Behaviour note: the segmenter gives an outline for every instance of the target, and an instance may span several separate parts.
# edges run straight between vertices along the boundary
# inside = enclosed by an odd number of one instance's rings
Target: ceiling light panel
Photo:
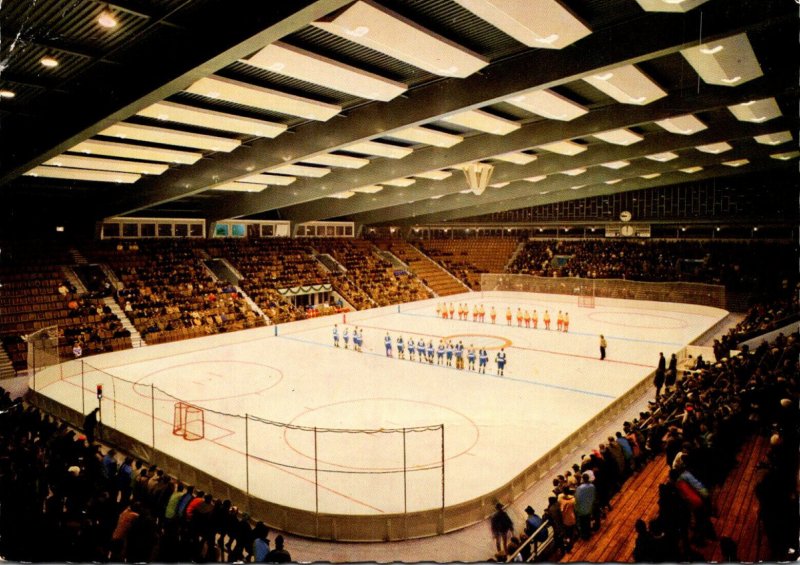
[[[574,156],[587,150],[587,146],[567,140],[563,140],[538,146],[538,149],[540,149],[559,154],[569,156]]]
[[[342,192],[329,195],[327,195],[328,198],[341,199],[347,199],[355,195],[355,192],[351,191],[346,191]]]
[[[678,158],[679,156],[678,154],[671,152],[664,152],[645,156],[647,159],[659,162],[667,162],[674,159]]]
[[[640,177],[646,179],[650,180],[658,177],[661,176],[661,173],[650,173],[648,174],[640,175]]]
[[[287,164],[270,169],[269,171],[273,173],[296,176],[302,177],[319,178],[323,177],[332,171],[328,168],[307,166],[295,164]]]
[[[497,155],[490,158],[495,159],[502,161],[520,165],[528,164],[536,160],[538,156],[522,152],[510,152],[505,154]]]
[[[400,178],[394,179],[388,181],[384,181],[383,184],[395,187],[407,187],[415,184],[416,180],[409,178]]]
[[[322,154],[308,158],[303,158],[301,162],[312,164],[353,169],[359,169],[370,163],[368,159],[342,155],[334,154]]]
[[[90,139],[82,142],[70,149],[71,152],[135,159],[165,163],[186,164],[193,164],[202,158],[202,154],[193,152],[165,149],[158,149],[129,144],[95,140]]]
[[[378,156],[394,159],[400,159],[409,155],[414,151],[410,148],[397,146],[375,141],[364,141],[341,148],[346,151],[369,155]]]
[[[605,184],[610,185],[616,184],[622,181],[622,179],[614,179],[610,180],[604,181]]]
[[[268,138],[273,138],[286,131],[287,125],[249,118],[237,116],[216,111],[192,107],[171,102],[163,101],[152,105],[139,112],[138,115],[156,119],[236,133]]]
[[[379,185],[370,185],[352,189],[353,192],[362,193],[373,194],[382,191],[383,187]]]
[[[611,169],[617,170],[621,169],[630,165],[630,162],[625,160],[619,160],[617,161],[609,162],[601,164],[601,166]]]
[[[517,0],[454,0],[459,4],[479,17],[518,41],[530,47],[560,49],[573,43],[590,34],[591,30],[577,18],[559,2],[555,0],[536,0],[530,3]]]
[[[707,2],[709,0],[636,0],[645,11],[654,12],[687,12]]]
[[[442,121],[475,130],[496,135],[505,135],[514,131],[522,127],[519,123],[496,116],[480,110],[470,110],[442,118]]]
[[[428,30],[382,6],[369,0],[359,0],[333,16],[314,21],[312,25],[325,31],[440,76],[465,78],[489,64],[488,59]]]
[[[453,175],[451,171],[445,171],[435,170],[414,174],[413,176],[420,178],[431,180],[443,180],[448,178]]]
[[[26,176],[97,182],[102,182],[126,184],[130,184],[134,183],[140,179],[142,175],[127,173],[77,169],[62,167],[38,166],[23,174]]]
[[[629,130],[624,128],[622,129],[612,130],[592,135],[594,137],[611,144],[624,146],[628,146],[636,143],[642,141],[644,137]]]
[[[565,97],[550,90],[536,90],[519,94],[504,101],[522,109],[548,119],[563,121],[570,121],[588,113],[588,109],[581,105],[572,101]]]
[[[221,77],[213,76],[200,79],[185,90],[211,99],[218,99],[247,106],[271,111],[318,121],[327,121],[342,111],[340,106],[313,100]]]
[[[575,169],[560,171],[561,175],[562,174],[570,176],[577,176],[582,174],[586,172],[588,170],[584,168],[577,168]]]
[[[800,152],[796,151],[788,152],[774,154],[770,155],[771,158],[779,160],[789,160],[800,156]]]
[[[743,166],[750,163],[749,159],[744,158],[746,159],[741,159],[723,162],[722,161],[722,165],[728,166],[731,167],[738,167]]]
[[[439,147],[449,148],[463,141],[464,137],[457,135],[443,132],[419,126],[415,126],[391,132],[386,136],[413,143],[419,143]]]
[[[545,175],[539,175],[535,176],[529,177],[523,179],[523,180],[528,182],[535,183],[540,182],[546,179],[548,177]]]
[[[257,184],[268,185],[287,186],[296,181],[296,178],[291,176],[285,176],[270,174],[257,174],[239,179],[239,182]]]
[[[162,174],[168,169],[168,165],[163,164],[125,161],[64,154],[46,161],[43,165],[55,166],[104,171],[133,173],[134,174],[143,174],[158,175]]]
[[[231,182],[216,186],[212,190],[228,191],[233,192],[247,192],[254,193],[261,192],[267,189],[269,186],[238,182]]]
[[[693,166],[691,167],[690,167],[679,169],[682,172],[689,174],[693,174],[702,170],[703,170],[703,166]]]
[[[747,35],[742,33],[718,41],[714,41],[682,50],[681,53],[705,82],[710,84],[726,86],[737,86],[764,75],[756,57]]]
[[[100,132],[100,135],[115,137],[122,139],[130,139],[139,141],[214,151],[231,152],[242,144],[239,140],[184,132],[164,128],[124,123],[118,123]]]
[[[664,129],[672,133],[683,135],[692,135],[700,131],[707,129],[707,126],[693,115],[691,113],[683,116],[679,116],[663,120],[656,121],[655,123]]]
[[[497,188],[502,188],[510,184],[510,182],[501,182],[497,183],[494,183],[489,185],[490,187]]]
[[[272,72],[370,100],[389,101],[404,93],[409,87],[405,84],[390,80],[368,72],[282,42],[274,42],[243,62]]]
[[[730,106],[728,108],[738,120],[757,123],[762,123],[783,115],[780,108],[774,98],[766,98],[768,99],[755,100],[736,105]]]
[[[583,80],[622,104],[645,105],[668,95],[664,90],[645,74],[633,65],[628,65],[583,78]]]
[[[720,143],[715,143],[698,146],[695,148],[703,153],[718,154],[731,150],[732,146],[726,142],[718,142]]]
[[[792,141],[793,137],[790,131],[782,131],[784,132],[770,133],[772,134],[759,135],[754,137],[755,141],[760,144],[771,145],[777,145]]]

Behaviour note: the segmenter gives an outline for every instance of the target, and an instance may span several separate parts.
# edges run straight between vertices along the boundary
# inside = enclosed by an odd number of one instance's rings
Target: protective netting
[[[512,291],[566,295],[571,295],[576,297],[587,296],[598,298],[606,298],[696,304],[725,309],[725,287],[720,285],[680,282],[645,282],[620,279],[586,279],[570,277],[557,278],[510,274],[481,274],[481,291]]]

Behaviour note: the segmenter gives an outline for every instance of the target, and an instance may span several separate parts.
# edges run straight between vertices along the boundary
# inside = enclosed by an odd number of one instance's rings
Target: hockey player
[[[363,337],[361,331],[357,328],[355,328],[353,337],[354,347],[356,351],[360,352],[362,351]]]
[[[545,329],[548,330],[550,329],[550,324],[551,320],[550,315],[548,310],[545,310],[543,317],[543,321],[545,326]]]
[[[559,310],[557,316],[557,331],[561,331],[563,327],[563,315],[562,311]]]
[[[437,361],[437,365],[441,365],[442,364],[445,352],[445,346],[441,339],[438,345],[436,353]]]
[[[460,341],[455,346],[455,350],[456,366],[457,369],[463,370],[464,366],[463,360],[464,348],[464,344]]]
[[[479,310],[479,320],[480,322],[484,322],[485,320],[485,309],[483,305],[484,304],[481,304]]]
[[[350,337],[349,332],[349,328],[345,327],[345,328],[343,332],[343,337],[344,345],[346,349],[349,349],[349,341]]]
[[[473,304],[472,315],[472,321],[474,322],[478,321],[479,315],[478,305],[476,303],[474,306]]]
[[[448,316],[447,306],[445,302],[444,301],[442,304],[442,318],[447,320]]]
[[[423,339],[419,338],[417,342],[417,349],[419,360],[419,362],[423,362],[426,358],[426,347]]]
[[[410,361],[414,361],[415,351],[415,343],[412,337],[409,337],[408,341],[409,359]]]
[[[333,338],[334,346],[338,348],[339,346],[339,333],[338,326],[339,325],[335,324],[333,330]]]
[[[473,345],[471,344],[467,352],[467,357],[470,371],[475,371],[475,365],[476,353]]]
[[[503,348],[498,352],[496,356],[496,360],[498,375],[502,376],[504,372],[504,368],[506,363],[506,355]]]
[[[525,328],[530,328],[530,324],[531,318],[530,312],[526,309],[525,308],[524,315]]]
[[[496,311],[494,306],[491,306],[490,313],[491,323],[494,324],[495,324],[496,318]]]
[[[386,352],[386,356],[388,357],[392,357],[392,339],[387,331],[385,338],[384,339]]]
[[[453,304],[451,301],[449,308],[449,315],[451,320],[454,319],[454,315],[455,309]]]
[[[538,327],[538,313],[534,308],[531,319],[533,325],[533,329],[537,329]]]
[[[398,336],[396,343],[397,350],[399,359],[404,359],[404,344],[402,336]]]
[[[569,322],[569,316],[568,312],[565,312],[564,315],[563,321],[562,328],[564,332],[568,332]]]
[[[518,309],[516,313],[516,318],[518,327],[522,327],[523,315],[521,308],[518,307]]]
[[[432,340],[429,340],[427,347],[427,355],[428,363],[431,364],[433,363],[434,351],[434,346]]]
[[[453,341],[448,341],[445,347],[446,357],[446,363],[448,367],[452,367],[452,361],[453,357],[454,349],[452,342]]]
[[[486,367],[488,360],[488,353],[485,348],[481,348],[479,355],[479,372],[485,374]]]
[[[436,305],[436,316],[438,319],[441,315],[441,305],[442,304],[438,303]]]
[[[463,319],[463,304],[459,302],[457,312],[458,310],[458,319],[461,320]]]
[[[512,324],[512,312],[510,307],[507,307],[506,314],[507,326],[511,326]]]

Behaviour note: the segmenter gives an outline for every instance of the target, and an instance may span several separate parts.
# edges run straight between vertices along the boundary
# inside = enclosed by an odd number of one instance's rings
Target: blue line
[[[687,344],[673,342],[639,339],[619,336],[607,335],[607,338],[622,341],[655,344],[669,345],[681,347],[685,346]],[[440,318],[434,315],[426,314],[417,314],[409,312],[402,312],[399,314],[404,315],[431,318],[439,320]],[[568,334],[582,336],[596,337],[596,334],[583,332],[569,331]],[[464,322],[477,325],[478,326],[485,326],[486,322],[473,322],[469,320],[459,320],[459,322]],[[524,329],[516,326],[510,326],[499,324],[495,324],[496,327],[508,327],[520,329]]]
[[[545,383],[517,378],[497,375],[489,373],[480,373],[463,369],[458,369],[452,366],[440,365],[436,365],[437,368],[446,369],[469,375],[477,375],[526,384],[551,388],[593,396],[612,399],[618,398],[612,395]],[[280,338],[327,348],[336,348],[332,345],[327,345],[319,342],[293,337],[283,336],[279,336]],[[376,352],[362,351],[368,355],[372,355],[387,359],[387,357]],[[416,364],[419,362],[412,362],[409,360],[410,363]],[[400,360],[393,357],[390,358],[394,360]]]

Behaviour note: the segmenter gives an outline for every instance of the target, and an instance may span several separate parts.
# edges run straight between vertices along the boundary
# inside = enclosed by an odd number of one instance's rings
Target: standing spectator
[[[642,563],[655,562],[658,556],[654,555],[653,550],[653,538],[649,531],[646,523],[641,519],[637,519],[635,526],[635,530],[637,534],[633,555],[635,562]]]
[[[99,408],[96,408],[84,417],[83,430],[87,441],[89,445],[93,444],[95,435],[95,431],[98,424],[98,418]]]
[[[558,499],[564,530],[565,545],[566,551],[570,550],[575,539],[574,533],[576,524],[575,503],[575,498],[571,489],[567,488],[559,495]]]
[[[554,545],[556,550],[563,552],[565,548],[564,543],[564,527],[559,503],[556,496],[550,496],[548,499],[548,505],[544,512],[543,519],[548,521],[553,529]]]
[[[507,550],[508,540],[513,531],[513,523],[510,517],[504,510],[502,504],[498,502],[495,506],[496,511],[492,516],[490,522],[491,531],[496,545],[497,552],[505,554]]]
[[[674,352],[671,356],[668,368],[666,373],[665,388],[665,392],[669,393],[671,387],[675,386],[677,378],[677,357]]]
[[[254,562],[259,563],[267,562],[267,556],[270,550],[268,536],[269,531],[265,524],[259,521],[253,530],[252,553]]]
[[[275,548],[266,555],[266,561],[272,563],[284,563],[291,562],[291,557],[288,551],[284,547],[284,539],[282,535],[278,535],[275,539]]]
[[[653,383],[655,387],[656,391],[655,397],[656,403],[660,399],[661,391],[665,381],[665,375],[663,371],[658,367],[655,372]],[[659,365],[663,359],[663,353],[662,356],[659,361]]]
[[[594,485],[589,482],[589,475],[585,472],[582,476],[582,481],[575,491],[575,512],[577,523],[579,533],[583,539],[589,539],[591,530],[591,519],[594,512],[596,501],[596,489]]]

